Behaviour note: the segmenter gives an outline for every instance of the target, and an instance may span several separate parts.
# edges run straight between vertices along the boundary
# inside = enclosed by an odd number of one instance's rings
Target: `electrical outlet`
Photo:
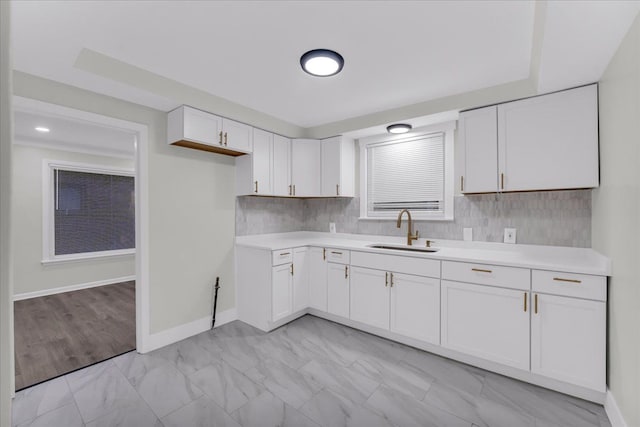
[[[472,234],[473,229],[471,228],[463,228],[463,240],[466,241],[472,241],[473,239],[473,232]]]
[[[515,244],[516,242],[516,229],[514,228],[505,228],[504,231],[504,243],[510,243]]]
[[[330,222],[329,225],[329,232],[332,233],[336,233],[336,224],[334,222]]]

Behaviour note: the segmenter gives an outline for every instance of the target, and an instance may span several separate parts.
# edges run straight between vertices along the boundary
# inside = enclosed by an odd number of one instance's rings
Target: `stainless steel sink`
[[[373,244],[367,246],[371,248],[384,249],[403,251],[405,251],[431,253],[439,251],[439,248],[423,247],[414,246],[398,245],[377,243]]]

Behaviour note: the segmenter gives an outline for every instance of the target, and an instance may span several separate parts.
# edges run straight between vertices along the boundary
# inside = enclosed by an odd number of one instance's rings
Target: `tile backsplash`
[[[414,221],[415,229],[419,230],[422,238],[462,240],[463,227],[473,227],[473,239],[477,241],[502,242],[504,227],[517,228],[517,243],[560,246],[591,247],[591,190],[568,190],[562,191],[492,194],[459,196],[454,198],[454,221]],[[359,220],[359,198],[299,199],[251,197],[238,197],[236,204],[236,235],[259,234],[292,231],[328,231],[330,222],[335,222],[337,232],[346,233],[401,236],[406,232],[405,223],[399,231],[394,220]]]

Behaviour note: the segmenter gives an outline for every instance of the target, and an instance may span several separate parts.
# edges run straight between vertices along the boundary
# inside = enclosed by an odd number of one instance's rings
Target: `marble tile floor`
[[[77,426],[170,427],[208,426],[247,427],[362,426],[483,427],[611,427],[602,406],[544,389],[399,344],[312,316],[307,315],[268,334],[236,321],[144,355],[132,352],[18,392],[13,404],[13,426],[73,427]]]

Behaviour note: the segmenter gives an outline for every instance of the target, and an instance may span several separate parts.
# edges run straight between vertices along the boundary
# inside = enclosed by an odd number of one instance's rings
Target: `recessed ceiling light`
[[[42,133],[46,133],[50,132],[50,129],[46,127],[39,126],[34,128],[36,129],[35,130]]]
[[[397,123],[399,124],[394,124],[390,125],[386,128],[389,133],[396,134],[400,134],[409,132],[412,128],[413,127],[409,124]]]
[[[325,49],[316,49],[307,52],[301,56],[300,61],[303,70],[309,74],[316,76],[325,77],[337,74],[342,70],[344,63],[344,59],[340,54],[334,51]]]

